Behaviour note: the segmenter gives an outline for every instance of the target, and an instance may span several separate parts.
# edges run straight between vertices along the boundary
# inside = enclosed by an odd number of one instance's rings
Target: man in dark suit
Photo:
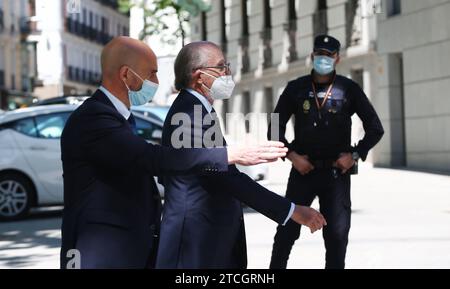
[[[227,172],[207,176],[191,175],[164,177],[165,199],[156,268],[194,268],[198,269],[215,268],[246,268],[247,262],[245,231],[241,201],[280,224],[284,224],[290,219],[310,227],[312,232],[321,228],[325,223],[323,216],[316,211],[307,207],[298,206],[259,185],[246,175],[238,171],[235,166],[230,166]],[[175,147],[219,147],[226,146],[212,104],[215,99],[230,97],[234,86],[229,68],[219,47],[212,42],[194,42],[183,47],[175,62],[175,87],[181,91],[170,109],[163,128],[163,145]]]
[[[61,267],[102,268],[150,268],[154,266],[160,222],[161,202],[153,177],[162,174],[178,174],[187,173],[204,174],[228,171],[228,163],[253,164],[284,156],[286,150],[278,142],[271,143],[264,147],[241,149],[176,149],[149,144],[144,140],[134,134],[135,121],[129,110],[130,105],[139,105],[150,101],[157,87],[157,65],[156,56],[148,46],[139,41],[126,37],[120,37],[111,41],[102,51],[102,86],[71,115],[64,130],[61,141],[64,181],[64,206],[62,232]],[[70,262],[77,251],[80,263]]]

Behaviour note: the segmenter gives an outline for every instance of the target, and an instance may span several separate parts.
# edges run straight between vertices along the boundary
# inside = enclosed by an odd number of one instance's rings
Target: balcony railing
[[[99,2],[103,5],[108,6],[114,9],[117,9],[119,5],[118,4],[118,0],[96,0]]]
[[[71,81],[92,85],[98,85],[100,82],[100,74],[95,72],[84,69],[76,68],[78,67],[68,66],[67,71],[67,79]]]
[[[5,74],[4,70],[0,70],[0,88],[5,86]]]
[[[325,9],[321,10],[317,10],[315,14],[313,14],[313,22],[314,36],[325,34],[327,34],[328,29],[327,14],[327,10]]]
[[[262,54],[263,58],[262,61],[262,65],[264,69],[268,68],[272,66],[272,56],[271,39],[272,41],[271,29],[264,29],[260,34],[260,38],[262,42],[262,50],[263,48]]]
[[[362,41],[362,23],[361,4],[361,0],[349,0],[346,4],[346,20],[347,18],[346,27],[346,41],[347,47],[360,45]]]
[[[244,35],[239,39],[239,43],[241,52],[241,73],[244,74],[250,71],[250,65],[249,46],[249,37],[248,35]]]
[[[286,23],[284,23],[283,27],[286,34],[287,34],[288,44],[287,62],[292,62],[298,59],[298,57],[296,45],[296,40],[297,24],[296,20],[291,20]]]
[[[0,32],[3,32],[4,28],[4,13],[3,9],[0,9]]]
[[[100,31],[96,29],[85,24],[79,22],[70,18],[66,18],[66,27],[68,32],[88,40],[94,41],[100,44],[104,45],[110,41],[113,37],[102,31]]]
[[[22,75],[22,86],[21,88],[23,92],[31,92],[33,87],[32,78],[26,75]]]

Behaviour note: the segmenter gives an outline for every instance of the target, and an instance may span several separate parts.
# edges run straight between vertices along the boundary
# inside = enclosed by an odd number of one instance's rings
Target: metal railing
[[[5,86],[5,74],[4,70],[0,70],[0,88]]]
[[[271,29],[264,29],[264,30],[260,32],[260,38],[262,42],[263,48],[263,55],[262,64],[264,69],[268,68],[272,66],[272,51],[271,44],[272,36]]]
[[[239,40],[239,44],[241,51],[241,73],[246,73],[250,71],[250,65],[249,46],[249,36],[247,35],[243,35]]]
[[[346,47],[356,46],[362,43],[362,23],[361,4],[361,0],[349,0],[346,4]]]
[[[323,34],[327,34],[328,30],[327,11],[326,9],[322,9],[324,10],[319,10],[314,13],[313,16],[313,28],[314,36],[320,35]]]
[[[3,32],[4,28],[4,13],[3,9],[0,9],[0,32]]]
[[[100,82],[100,74],[89,70],[83,69],[69,65],[67,68],[67,79],[71,81],[92,85],[98,85]]]
[[[296,43],[296,41],[297,23],[295,19],[291,20],[290,20],[283,25],[284,30],[288,37],[288,52],[287,61],[290,62],[296,61],[298,58]]]
[[[89,26],[85,24],[70,18],[66,18],[66,26],[67,32],[71,33],[78,36],[88,40],[94,41],[96,42],[104,45],[110,41],[110,40],[114,37],[104,32]]]

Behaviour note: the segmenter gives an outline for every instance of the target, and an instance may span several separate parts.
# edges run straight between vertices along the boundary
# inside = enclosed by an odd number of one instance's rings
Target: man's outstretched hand
[[[249,147],[227,147],[228,157],[228,164],[238,164],[248,166],[271,162],[275,161],[279,158],[285,157],[288,150],[282,142],[272,141],[268,141],[260,145]]]
[[[312,233],[313,233],[318,230],[322,229],[322,227],[327,225],[326,221],[322,214],[315,210],[309,207],[296,205],[294,212],[291,218],[294,221],[299,224],[304,225],[310,228],[311,232]]]

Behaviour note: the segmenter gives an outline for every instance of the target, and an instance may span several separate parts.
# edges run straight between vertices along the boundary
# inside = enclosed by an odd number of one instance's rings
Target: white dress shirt
[[[200,100],[200,101],[209,113],[211,113],[212,109],[213,108],[211,104],[207,99],[207,98],[196,91],[192,89],[186,89],[186,91],[187,91],[193,95]]]
[[[104,87],[100,85],[99,90],[101,91],[105,94],[112,103],[116,109],[127,121],[129,117],[130,117],[131,113],[129,109],[127,108],[125,104],[116,97]]]
[[[207,99],[207,98],[196,91],[191,89],[186,89],[186,91],[187,91],[199,99],[208,112],[209,113],[211,113],[212,109],[212,106]],[[291,202],[291,206],[288,214],[287,217],[282,225],[284,226],[289,220],[292,216],[294,212],[295,206],[295,204]]]

